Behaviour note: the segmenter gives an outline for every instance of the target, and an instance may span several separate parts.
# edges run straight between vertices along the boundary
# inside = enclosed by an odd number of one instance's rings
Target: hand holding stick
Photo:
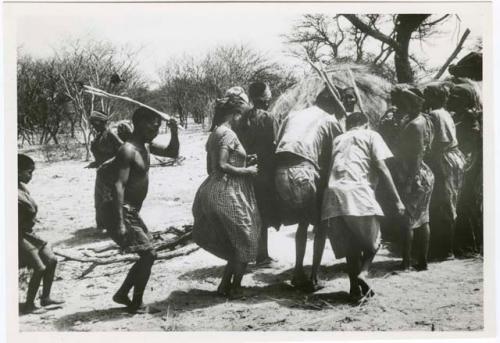
[[[102,90],[97,88],[86,85],[84,85],[84,91],[87,93],[98,96],[108,98],[113,98],[122,100],[133,103],[151,110],[158,114],[161,118],[167,121],[167,123],[171,123],[173,121],[175,124],[175,119],[171,116],[154,108],[142,103],[138,101],[125,96],[116,95]]]

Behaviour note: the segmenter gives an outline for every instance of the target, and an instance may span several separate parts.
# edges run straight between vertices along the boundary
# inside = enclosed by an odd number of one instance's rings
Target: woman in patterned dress
[[[256,165],[246,166],[247,155],[234,130],[247,106],[245,99],[240,96],[233,94],[217,101],[211,132],[206,145],[208,178],[201,184],[196,194],[193,205],[194,226],[193,231],[194,241],[201,247],[220,258],[228,261],[220,284],[218,288],[218,293],[225,296],[233,295],[240,290],[242,278],[248,263],[254,261],[256,257],[261,221],[257,206],[251,177],[256,175],[258,170]]]
[[[407,119],[403,121],[396,145],[394,166],[391,171],[400,196],[406,209],[405,214],[402,216],[400,226],[402,230],[403,251],[402,269],[409,270],[411,266],[411,254],[414,237],[418,246],[418,263],[413,267],[419,270],[426,270],[430,236],[429,217],[429,206],[434,183],[434,175],[423,159],[430,150],[433,140],[433,128],[431,120],[421,112],[424,102],[423,94],[417,89],[409,87],[396,89],[391,93],[393,102],[401,113],[406,115]]]

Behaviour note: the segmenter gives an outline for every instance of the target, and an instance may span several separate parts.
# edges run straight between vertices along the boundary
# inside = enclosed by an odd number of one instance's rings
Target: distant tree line
[[[87,159],[92,133],[89,118],[92,110],[100,110],[109,115],[111,120],[129,119],[134,107],[125,102],[90,95],[84,91],[84,85],[92,86],[115,94],[126,95],[177,117],[182,125],[187,126],[189,116],[197,123],[203,124],[212,116],[214,100],[224,95],[225,90],[234,85],[248,86],[253,80],[268,81],[276,97],[295,82],[291,72],[284,69],[261,53],[245,45],[228,45],[216,47],[199,58],[187,55],[169,60],[159,71],[159,85],[151,89],[141,75],[137,67],[137,52],[125,47],[119,47],[104,41],[90,40],[77,40],[64,43],[56,49],[52,57],[36,59],[26,54],[19,47],[17,68],[18,114],[18,136],[20,144],[60,144],[60,137],[69,137],[83,144],[87,149]]]

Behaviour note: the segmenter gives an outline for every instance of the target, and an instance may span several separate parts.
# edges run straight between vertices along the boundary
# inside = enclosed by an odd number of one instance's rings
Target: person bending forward
[[[386,159],[393,156],[382,138],[378,133],[368,128],[368,118],[360,112],[354,112],[346,118],[346,127],[348,131],[335,139],[332,157],[333,161],[329,177],[328,187],[325,191],[322,206],[322,226],[330,240],[335,255],[338,259],[346,257],[350,282],[350,295],[356,300],[363,296],[374,294],[364,279],[379,247],[379,216],[383,216],[382,210],[375,197],[375,189],[380,178],[387,189],[398,212],[402,214],[405,208],[398,194],[390,173],[385,163]]]

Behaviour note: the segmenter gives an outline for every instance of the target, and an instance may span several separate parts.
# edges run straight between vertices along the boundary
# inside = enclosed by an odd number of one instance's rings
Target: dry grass
[[[390,101],[390,91],[392,86],[390,82],[370,72],[369,68],[361,65],[347,64],[343,64],[327,71],[334,85],[341,88],[352,87],[352,83],[346,70],[349,68],[352,70],[362,101],[365,113],[369,116],[372,125],[376,126],[381,115],[386,111],[388,102]],[[285,118],[291,111],[297,111],[311,106],[314,102],[316,96],[324,87],[323,81],[316,74],[312,74],[307,77],[296,84],[280,96],[272,106],[271,111],[281,120]]]

